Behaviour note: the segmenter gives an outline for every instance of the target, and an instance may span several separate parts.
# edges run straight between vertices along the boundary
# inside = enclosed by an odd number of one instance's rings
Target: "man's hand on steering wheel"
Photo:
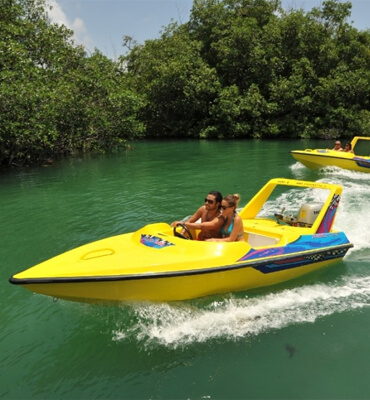
[[[185,239],[189,240],[193,240],[193,237],[189,229],[189,228],[186,227],[184,222],[177,222],[175,223],[174,224],[174,236]],[[182,228],[182,232],[181,233],[176,230],[177,226],[178,228],[179,226]]]

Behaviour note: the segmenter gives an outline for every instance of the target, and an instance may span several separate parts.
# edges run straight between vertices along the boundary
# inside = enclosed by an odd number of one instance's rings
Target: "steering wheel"
[[[178,222],[174,228],[174,236],[185,239],[189,240],[193,240],[193,237],[190,231],[184,224],[179,223]],[[184,231],[185,231],[186,235],[185,235],[181,233],[176,231],[176,228],[180,226]]]

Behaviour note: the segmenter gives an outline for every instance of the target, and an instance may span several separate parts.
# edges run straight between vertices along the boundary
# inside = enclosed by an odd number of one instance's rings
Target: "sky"
[[[188,21],[193,1],[189,0],[47,0],[52,7],[49,16],[52,22],[63,24],[74,31],[74,38],[77,43],[84,45],[87,51],[91,53],[97,48],[108,57],[115,59],[126,52],[122,44],[124,35],[130,36],[140,44],[144,44],[146,40],[159,38],[162,30],[173,21],[184,23]],[[360,30],[370,29],[370,0],[352,0],[352,12],[349,22],[356,28]],[[322,4],[322,0],[282,0],[282,4],[285,9],[296,8],[308,11]]]

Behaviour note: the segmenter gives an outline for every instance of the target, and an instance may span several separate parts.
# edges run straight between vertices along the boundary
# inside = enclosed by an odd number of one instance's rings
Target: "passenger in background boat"
[[[228,242],[241,241],[245,241],[244,236],[244,232],[243,223],[241,217],[238,215],[236,210],[238,206],[240,199],[240,195],[236,194],[230,194],[222,199],[221,208],[223,218],[224,216],[225,222],[221,228],[222,238],[216,238],[208,239],[208,241],[223,241]]]
[[[193,229],[200,229],[201,231],[198,236],[198,240],[204,240],[210,238],[221,238],[221,227],[224,222],[220,209],[222,198],[222,194],[217,191],[210,191],[207,195],[205,199],[205,204],[198,209],[186,222],[182,221],[175,221],[171,223],[171,226],[175,226],[179,223],[184,225],[188,228]],[[201,223],[195,223],[200,219]]]
[[[353,152],[351,143],[346,143],[344,148],[344,152],[354,153],[354,150]]]
[[[341,143],[338,139],[335,143],[334,148],[331,150],[342,151],[343,151],[343,148],[341,147]]]

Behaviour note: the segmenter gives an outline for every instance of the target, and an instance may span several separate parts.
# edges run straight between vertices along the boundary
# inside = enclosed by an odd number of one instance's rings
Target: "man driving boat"
[[[203,223],[212,221],[212,224],[208,224],[200,227],[200,232],[198,236],[198,240],[203,240],[213,238],[221,238],[221,228],[224,223],[224,218],[221,213],[220,209],[222,198],[222,194],[217,191],[210,191],[205,198],[205,202],[185,223],[194,223],[199,220]],[[183,224],[185,221],[175,221],[171,223],[171,226],[175,226],[178,224]]]

